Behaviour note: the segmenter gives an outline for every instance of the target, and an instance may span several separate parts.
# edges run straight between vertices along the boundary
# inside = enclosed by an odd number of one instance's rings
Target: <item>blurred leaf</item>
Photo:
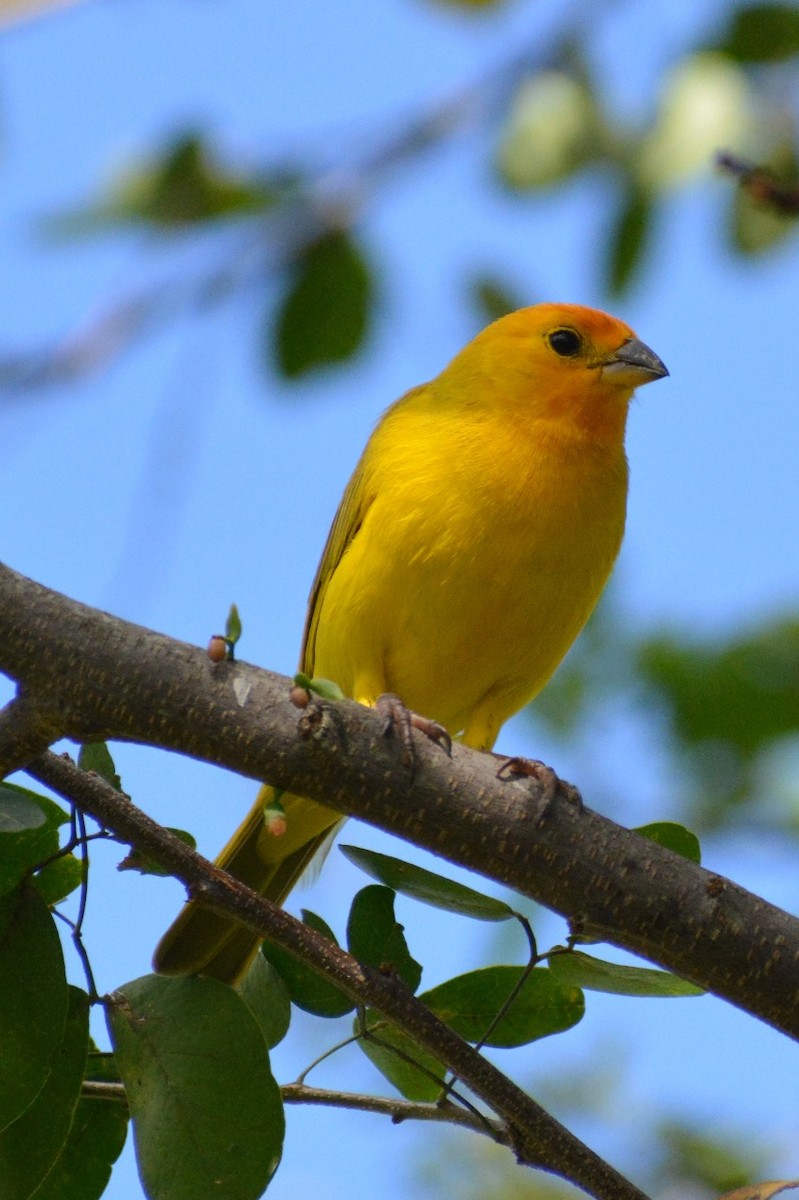
[[[281,1095],[270,1071],[268,1054],[261,1030],[247,1005],[234,989],[213,979],[200,977],[168,978],[150,975],[131,982],[109,997],[106,1013],[116,1061],[126,1089],[133,1124],[138,1162],[146,1194],[159,1200],[188,1200],[192,1197],[235,1196],[237,1200],[258,1200],[280,1162],[284,1128]]]
[[[261,1029],[268,1048],[272,1048],[281,1042],[289,1028],[291,1015],[289,991],[282,977],[263,954],[257,954],[249,970],[237,986],[237,990],[251,1010]]]
[[[648,190],[633,184],[622,197],[622,201],[609,235],[606,254],[605,285],[610,295],[619,296],[628,288],[635,276],[640,270],[651,239],[654,209],[652,196]]]
[[[777,211],[768,201],[760,201],[752,189],[745,186],[738,186],[734,192],[731,203],[729,234],[733,247],[737,252],[746,256],[755,256],[776,247],[796,232],[797,218]],[[764,168],[787,185],[795,184],[799,178],[799,167],[793,135],[776,147],[763,163]]]
[[[360,349],[368,333],[374,296],[371,270],[360,248],[350,236],[343,232],[329,232],[306,248],[294,264],[288,289],[278,310],[276,321],[270,337],[270,354],[273,347],[279,369],[287,378],[296,378],[315,368],[342,362],[350,358]]]
[[[778,61],[799,53],[799,12],[794,5],[768,3],[741,6],[734,11],[730,25],[720,44],[722,51],[740,62],[748,63]]]
[[[0,1057],[0,1130],[4,1129],[25,1111],[42,1089],[62,1044],[68,1004],[68,991],[60,942],[52,916],[38,892],[28,884],[0,898],[0,1029],[2,1033],[2,1053]]]
[[[701,850],[699,840],[694,833],[678,823],[672,822],[657,822],[634,828],[634,831],[668,849],[698,864],[701,862]]]
[[[51,1058],[51,1068],[44,1084],[33,1101],[17,1119],[0,1133],[0,1190],[4,1200],[28,1200],[40,1185],[58,1159],[67,1139],[78,1100],[88,1048],[88,996],[77,988],[69,987],[69,1005],[61,1043]]]
[[[268,941],[263,942],[261,952],[277,971],[287,986],[291,999],[298,1007],[315,1015],[330,1018],[339,1017],[352,1011],[355,1006],[350,998],[307,965],[284,950]],[[333,932],[323,919],[309,910],[302,910],[304,923],[330,940],[334,945],[339,945]]]
[[[799,1180],[782,1180],[778,1181],[768,1181],[742,1187],[726,1193],[719,1198],[719,1200],[769,1200],[787,1190],[799,1188]]]
[[[365,849],[347,845],[340,845],[341,852],[357,866],[377,880],[391,888],[432,906],[480,920],[501,921],[514,917],[514,912],[505,902],[482,894],[464,885],[393,857]]]
[[[64,899],[80,886],[83,880],[83,863],[71,853],[59,857],[50,862],[32,877],[32,881],[47,904],[52,907]]]
[[[789,617],[760,625],[751,632],[725,639],[697,639],[666,634],[643,641],[639,651],[639,672],[655,703],[660,707],[676,742],[673,750],[689,773],[692,789],[691,825],[701,830],[717,827],[735,818],[737,807],[757,796],[762,819],[769,819],[764,806],[762,776],[767,754],[771,758],[799,732],[799,618]]]
[[[678,59],[665,75],[661,89],[656,120],[640,140],[635,150],[634,169],[639,186],[654,194],[683,185],[698,175],[709,177],[719,148],[747,145],[752,137],[753,111],[756,107],[751,80],[743,68],[718,51],[702,50]]]
[[[169,877],[171,873],[135,847],[131,847],[130,851],[120,862],[117,869],[121,871],[135,871],[143,875],[162,877]],[[190,832],[178,828],[166,826],[167,831],[178,838],[192,849],[196,849],[196,839]]]
[[[473,278],[469,287],[470,296],[481,322],[492,322],[523,306],[524,303],[532,303],[529,299],[524,301],[495,276],[487,274]]]
[[[642,642],[639,653],[640,671],[666,709],[676,734],[684,746],[692,748],[716,740],[730,743],[744,759],[750,759],[773,739],[799,730],[799,618],[789,617],[758,626],[752,633],[724,640],[702,642],[667,634]]]
[[[389,970],[401,978],[414,993],[418,987],[422,974],[422,967],[410,954],[404,934],[403,926],[397,922],[394,912],[395,893],[391,888],[378,885],[370,885],[357,893],[353,900],[349,916],[347,929],[348,947],[351,954],[362,963],[381,971]]]
[[[768,206],[757,203],[746,190],[739,188],[736,192],[732,204],[730,236],[734,249],[741,254],[747,256],[754,256],[773,249],[795,233],[796,219],[778,212]]]
[[[525,79],[517,89],[502,133],[497,154],[497,165],[502,182],[514,190],[525,191],[543,188],[561,182],[595,156],[601,142],[601,121],[588,80],[572,70],[545,69]]]
[[[279,189],[272,182],[256,175],[237,172],[224,165],[216,151],[201,134],[194,132],[180,133],[159,155],[129,167],[114,183],[104,198],[83,210],[58,216],[47,222],[47,229],[56,236],[78,236],[95,233],[120,224],[144,223],[165,229],[181,227],[224,217],[258,212],[274,205]]]
[[[120,777],[116,771],[113,759],[105,741],[86,743],[81,745],[78,757],[78,765],[82,770],[95,773],[107,782],[118,791],[123,792]]]
[[[4,26],[17,21],[29,20],[46,14],[54,7],[64,8],[69,3],[76,3],[78,0],[2,0],[0,7],[0,25]]]
[[[657,1177],[668,1188],[682,1181],[692,1185],[689,1190],[701,1190],[715,1196],[746,1184],[751,1179],[761,1177],[768,1171],[771,1155],[761,1138],[738,1129],[733,1137],[731,1130],[725,1129],[723,1135],[716,1136],[708,1131],[697,1130],[695,1122],[663,1121],[657,1131],[657,1144],[662,1160],[657,1166]]]
[[[548,968],[536,967],[528,976],[509,1008],[486,1041],[489,1046],[508,1048],[526,1044],[540,1038],[564,1031],[578,1023],[584,1015],[584,1000],[580,988],[561,984]],[[459,1035],[472,1043],[482,1040],[497,1014],[504,1006],[522,976],[524,968],[513,966],[496,966],[470,972],[450,980],[418,997]]]
[[[640,968],[603,961],[578,951],[549,955],[548,964],[554,976],[559,982],[594,991],[641,997],[679,997],[696,996],[705,994],[703,989],[668,972],[646,968]]]
[[[446,1072],[445,1066],[426,1050],[416,1044],[404,1033],[370,1010],[366,1015],[367,1028],[374,1031],[375,1040],[361,1038],[357,1044],[373,1064],[407,1100],[432,1103],[437,1099],[442,1089]],[[353,1028],[356,1033],[361,1029],[360,1021],[356,1018]]]

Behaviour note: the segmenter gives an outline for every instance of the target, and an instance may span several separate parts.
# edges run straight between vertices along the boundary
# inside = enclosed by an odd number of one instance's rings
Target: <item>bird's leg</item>
[[[536,783],[536,799],[540,807],[535,820],[537,828],[543,823],[558,796],[577,806],[578,812],[582,807],[582,796],[575,786],[560,778],[551,767],[541,761],[519,757],[512,757],[505,759],[497,771],[497,778],[504,780],[522,778],[534,779]]]
[[[446,753],[450,757],[452,742],[449,733],[441,724],[414,712],[405,705],[397,695],[390,693],[385,693],[377,697],[374,706],[376,710],[384,719],[383,734],[387,736],[392,733],[397,733],[403,746],[403,763],[413,769],[415,765],[415,753],[413,744],[412,729],[418,729],[438,745],[442,746]]]

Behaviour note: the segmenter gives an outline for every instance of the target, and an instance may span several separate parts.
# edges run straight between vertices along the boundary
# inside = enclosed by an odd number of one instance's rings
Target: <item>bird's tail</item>
[[[255,804],[215,861],[217,865],[277,904],[281,904],[315,856],[329,840],[341,818],[340,814],[302,797],[283,795],[279,799],[286,816],[286,830],[278,837],[264,821],[265,810],[277,806],[277,796],[274,788],[264,784],[259,791]],[[168,975],[201,973],[234,984],[245,974],[262,940],[250,930],[192,900],[188,902],[161,939],[156,949],[153,964],[157,972]]]

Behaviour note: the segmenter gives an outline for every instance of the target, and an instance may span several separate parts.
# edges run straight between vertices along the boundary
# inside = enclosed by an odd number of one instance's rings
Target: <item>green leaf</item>
[[[96,233],[110,226],[131,222],[151,224],[162,229],[264,210],[275,202],[277,189],[264,180],[254,176],[249,178],[223,164],[206,138],[194,131],[180,133],[158,156],[127,167],[99,203],[83,211],[64,214],[49,223],[51,231],[62,236]]]
[[[501,130],[496,156],[496,163],[501,181],[509,188],[521,192],[550,187],[561,183],[594,159],[601,153],[610,136],[603,119],[588,71],[578,57],[570,62],[527,73],[520,79]]]
[[[15,796],[18,800],[27,799],[44,814],[45,821],[51,828],[56,829],[70,821],[70,813],[48,797],[7,781],[0,782],[0,809],[7,804],[11,804]],[[13,818],[6,829],[0,828],[0,832],[17,832]],[[38,827],[40,823],[34,815],[30,814],[34,820],[34,827]]]
[[[392,889],[432,906],[479,920],[502,921],[514,917],[514,910],[505,902],[482,894],[464,885],[393,857],[350,845],[340,845],[341,852],[366,873]]]
[[[650,242],[653,223],[653,201],[651,193],[647,189],[632,185],[625,193],[609,236],[605,272],[607,289],[611,295],[618,296],[626,291],[639,271]]]
[[[237,990],[252,1012],[263,1034],[268,1048],[276,1046],[285,1036],[290,1024],[291,1011],[289,991],[282,977],[263,954],[257,954],[248,972],[237,986]]]
[[[602,961],[578,951],[551,954],[548,959],[549,967],[554,977],[561,983],[600,992],[642,997],[679,997],[704,995],[703,989],[668,972],[645,968],[639,968]]]
[[[299,671],[293,678],[293,683],[328,700],[337,701],[345,698],[344,693],[336,682],[320,677],[312,678]]]
[[[360,1038],[357,1045],[387,1080],[407,1099],[419,1102],[434,1102],[442,1091],[446,1074],[446,1067],[426,1050],[419,1046],[402,1031],[385,1021],[380,1015],[369,1010],[366,1015],[366,1027],[373,1031],[375,1040]],[[356,1033],[361,1031],[361,1022],[356,1018],[353,1028]]]
[[[69,1005],[61,1043],[52,1057],[50,1073],[34,1100],[20,1116],[0,1133],[0,1179],[3,1200],[28,1200],[48,1174],[59,1157],[66,1142],[78,1101],[88,1049],[88,996],[72,986],[69,990]]]
[[[735,822],[743,803],[753,804],[762,815],[764,758],[784,740],[793,738],[799,728],[799,618],[792,615],[737,632],[729,638],[662,635],[641,644],[638,668],[655,702],[659,704],[676,743],[675,752],[687,762],[693,774],[695,791],[690,823],[701,830]]]
[[[355,1006],[350,998],[306,964],[279,947],[266,941],[262,945],[261,952],[277,971],[287,986],[291,999],[298,1007],[315,1015],[330,1018],[339,1017],[352,1011]],[[334,945],[338,943],[331,929],[322,918],[307,910],[302,910],[304,923],[330,940]]]
[[[799,53],[799,12],[794,5],[774,3],[741,6],[734,12],[729,29],[721,43],[720,49],[738,62],[749,63],[776,61],[788,58]]]
[[[342,362],[352,357],[361,346],[367,335],[373,301],[373,288],[370,269],[359,247],[345,232],[332,232],[324,235],[305,249],[295,263],[289,287],[277,314],[277,323],[270,340],[274,342],[279,371],[288,378],[296,378],[315,368]]]
[[[49,798],[3,781],[0,785],[0,895],[10,892],[37,865],[55,854],[59,847],[58,828],[69,819],[69,815]]]
[[[105,741],[86,743],[81,745],[78,757],[78,765],[82,770],[95,773],[117,790],[123,792],[120,777],[117,773],[113,759]]]
[[[486,1044],[497,1047],[516,1047],[570,1028],[579,1022],[584,1014],[584,999],[579,988],[561,984],[547,968],[538,967],[531,972],[505,1014],[487,1038]],[[521,978],[525,968],[514,966],[495,966],[470,972],[452,979],[421,995],[419,999],[456,1032],[468,1041],[481,1041]]]
[[[793,734],[799,726],[799,617],[788,616],[725,639],[700,640],[692,637],[660,636],[641,645],[640,669],[667,706],[677,734],[686,745],[696,745],[715,740],[731,741],[748,758],[776,738]]]
[[[80,1097],[65,1146],[53,1167],[35,1194],[34,1200],[99,1200],[105,1191],[111,1174],[111,1169],[122,1151],[127,1134],[128,1114],[125,1104]]]
[[[390,970],[402,979],[413,992],[418,988],[422,974],[422,967],[410,954],[404,935],[403,926],[396,921],[394,910],[395,892],[390,888],[378,885],[370,885],[359,892],[353,900],[349,916],[347,929],[348,947],[351,954],[361,962],[382,971]]]
[[[791,1183],[764,1183],[751,1187],[745,1187],[752,1180],[767,1181],[773,1162],[773,1154],[752,1124],[745,1131],[739,1126],[733,1140],[721,1131],[713,1132],[686,1113],[682,1120],[664,1117],[658,1121],[655,1130],[658,1141],[658,1158],[657,1177],[664,1182],[677,1179],[691,1180],[690,1191],[695,1196],[725,1197],[729,1200],[774,1200],[778,1196],[790,1200]],[[732,1189],[746,1188],[742,1193]]]
[[[32,877],[33,882],[47,904],[52,907],[63,900],[81,885],[83,878],[83,863],[70,852],[54,859]]]
[[[127,1092],[140,1171],[146,1194],[158,1200],[190,1200],[211,1195],[239,1200],[258,1200],[279,1165],[284,1131],[284,1120],[279,1089],[271,1074],[265,1041],[254,1016],[235,990],[213,979],[197,977],[169,978],[148,975],[127,984],[108,999],[107,1018],[117,1064]]]
[[[43,1088],[62,1043],[68,1003],[68,993],[60,942],[53,919],[43,899],[31,885],[24,885],[0,899],[0,1029],[2,1033],[2,1053],[0,1057],[0,1130],[4,1129],[24,1112]]]
[[[635,832],[684,857],[697,864],[701,863],[701,850],[699,840],[694,833],[678,823],[672,822],[657,822],[634,828]]]
[[[0,835],[15,834],[32,831],[40,828],[48,823],[46,815],[34,794],[8,783],[0,783]]]
[[[234,646],[240,639],[242,632],[242,624],[238,609],[236,604],[232,602],[226,622],[225,640]]]
[[[121,871],[135,871],[143,875],[163,877],[168,877],[171,873],[141,851],[134,847],[120,862],[117,869]],[[171,833],[193,849],[196,849],[196,839],[190,832],[174,827],[164,827]]]
[[[731,203],[729,222],[729,237],[734,250],[743,256],[752,257],[766,253],[779,245],[795,233],[797,226],[797,216],[777,211],[767,200],[758,199],[751,186],[739,185],[735,190]],[[792,131],[790,136],[772,151],[763,169],[784,185],[795,187],[799,169]]]

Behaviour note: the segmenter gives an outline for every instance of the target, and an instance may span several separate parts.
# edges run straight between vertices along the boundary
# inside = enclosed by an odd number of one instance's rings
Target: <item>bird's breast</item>
[[[595,604],[615,560],[624,530],[627,483],[626,463],[621,446],[616,453],[544,438],[482,437],[428,441],[424,456],[406,442],[374,486],[376,499],[325,589],[317,636],[315,673],[335,678],[347,693],[367,702],[382,691],[396,691],[409,706],[443,722],[454,734],[466,725],[470,714],[487,694],[496,695],[503,720],[543,686],[579,632]]]

